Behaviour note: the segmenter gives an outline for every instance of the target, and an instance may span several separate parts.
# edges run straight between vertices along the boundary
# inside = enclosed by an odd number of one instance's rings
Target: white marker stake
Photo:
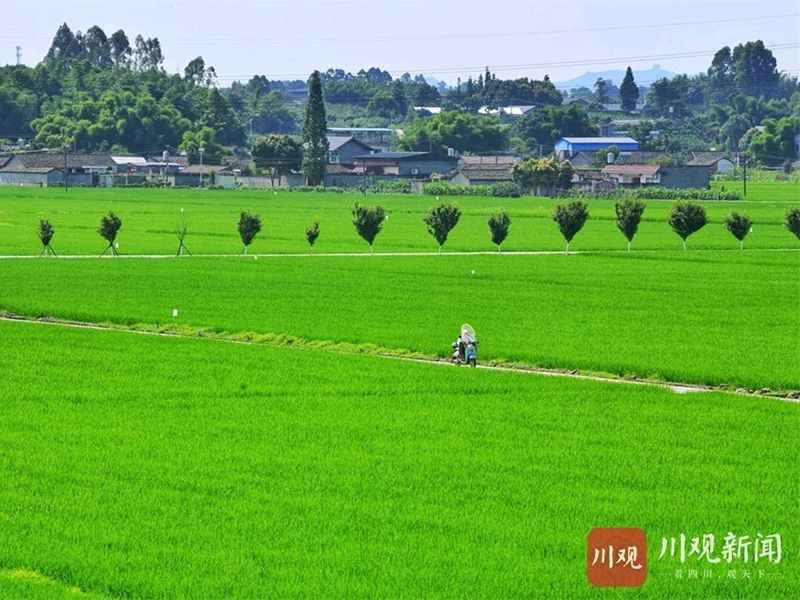
[[[475,270],[472,270],[471,273],[471,275],[475,275]]]
[[[178,309],[173,309],[172,314],[173,318],[174,318],[178,317]]]
[[[182,213],[184,212],[184,208],[180,208],[180,212]]]
[[[115,244],[115,248],[117,249],[119,248],[119,244],[117,241]]]
[[[254,255],[254,260],[257,260],[258,259],[258,255]]]

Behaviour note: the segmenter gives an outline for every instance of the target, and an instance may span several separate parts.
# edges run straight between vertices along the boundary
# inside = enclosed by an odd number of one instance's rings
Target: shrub
[[[552,214],[552,218],[558,225],[558,227],[566,241],[566,254],[569,254],[569,244],[573,238],[582,228],[589,215],[588,210],[588,205],[583,200],[574,200],[566,203],[560,203],[556,205]]]
[[[315,220],[309,228],[307,228],[305,233],[307,241],[310,247],[310,253],[313,253],[313,247],[315,242],[319,236],[320,232],[319,223]]]
[[[101,256],[110,250],[112,256],[118,256],[118,253],[114,245],[118,232],[122,225],[121,219],[111,210],[109,213],[101,218],[100,225],[97,232],[108,242],[108,245],[101,255]]]
[[[725,217],[725,227],[733,234],[736,239],[740,241],[740,249],[743,249],[743,244],[745,238],[751,230],[752,222],[747,214],[734,211]]]
[[[408,180],[385,180],[372,182],[367,188],[368,193],[377,194],[411,194],[411,182]]]
[[[638,231],[638,227],[646,207],[646,203],[639,199],[627,198],[621,201],[618,201],[615,205],[616,224],[628,241],[627,249],[630,251],[632,239]]]
[[[437,241],[439,245],[439,253],[441,253],[442,247],[446,241],[450,232],[457,224],[461,216],[461,212],[457,205],[449,203],[442,203],[437,206],[432,207],[424,217],[423,220],[428,226],[428,230],[434,237]]]
[[[488,218],[488,224],[491,235],[492,242],[497,246],[498,252],[501,252],[501,245],[507,237],[511,221],[509,213],[503,209],[498,209]]]
[[[787,213],[786,212],[784,226],[791,232],[800,240],[800,207],[790,209]]]
[[[55,232],[54,228],[50,222],[50,221],[39,218],[39,226],[37,230],[37,234],[42,244],[43,248],[40,256],[46,256],[52,253],[55,257],[55,253],[50,244]]]
[[[247,254],[249,246],[257,235],[261,230],[262,224],[261,218],[259,214],[246,211],[242,211],[240,217],[237,228],[244,247],[240,254]]]
[[[385,209],[380,204],[373,207],[369,207],[356,203],[352,211],[352,214],[354,218],[353,223],[359,235],[369,244],[371,253],[374,254],[373,247],[373,243],[375,238],[382,229],[383,222],[386,217]]]
[[[519,187],[514,182],[503,182],[494,184],[490,186],[490,195],[494,197],[508,197],[515,198],[520,197]]]
[[[686,249],[686,241],[688,237],[706,225],[708,221],[706,211],[704,207],[698,204],[690,202],[677,202],[671,209],[669,217],[669,224],[678,235],[682,238],[684,252]]]

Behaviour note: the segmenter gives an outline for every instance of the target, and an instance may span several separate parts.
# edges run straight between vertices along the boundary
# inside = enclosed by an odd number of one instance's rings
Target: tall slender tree
[[[622,110],[630,112],[634,110],[639,96],[639,89],[635,82],[631,67],[628,65],[627,70],[619,89]]]
[[[598,78],[594,85],[594,96],[596,103],[603,104],[607,103],[609,99],[608,94],[608,83],[602,78]]]
[[[309,185],[315,186],[323,183],[329,148],[329,143],[326,136],[327,128],[326,110],[324,104],[319,71],[314,71],[311,76],[309,88],[309,96],[306,108],[303,130],[303,138],[305,145],[302,169]]]

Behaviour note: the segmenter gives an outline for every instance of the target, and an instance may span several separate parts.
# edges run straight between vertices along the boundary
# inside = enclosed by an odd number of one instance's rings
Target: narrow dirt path
[[[172,332],[137,330],[122,326],[106,325],[95,323],[63,320],[51,317],[34,318],[11,314],[0,314],[0,321],[94,330],[123,332],[144,335],[190,339],[201,339],[229,343],[256,346],[267,346],[287,348],[298,350],[311,350],[356,356],[372,356],[387,359],[446,366],[453,366],[450,360],[432,357],[426,358],[397,356],[389,354],[366,354],[341,350],[242,340],[220,337],[202,337]],[[486,364],[479,364],[476,369],[529,374],[543,376],[585,380],[627,385],[654,386],[668,389],[678,394],[714,392],[776,399],[800,404],[800,395],[792,394],[787,396],[781,395],[764,394],[747,390],[726,390],[700,385],[687,383],[638,380],[583,374],[573,371],[566,371],[520,366],[511,367]]]

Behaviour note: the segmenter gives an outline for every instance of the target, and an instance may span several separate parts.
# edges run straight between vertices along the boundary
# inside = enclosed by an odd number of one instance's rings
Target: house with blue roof
[[[639,150],[639,143],[634,139],[627,137],[565,137],[561,138],[555,142],[555,152],[561,158],[569,158],[578,152],[595,151],[593,152],[604,150],[612,146],[616,146],[621,151],[635,151]]]

